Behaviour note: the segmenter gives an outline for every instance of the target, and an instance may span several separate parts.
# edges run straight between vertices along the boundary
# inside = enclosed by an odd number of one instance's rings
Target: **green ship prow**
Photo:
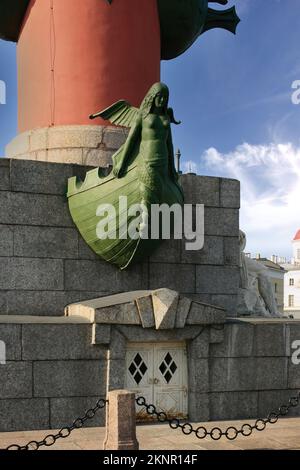
[[[136,217],[127,215],[127,211],[120,209],[120,198],[126,198],[128,207],[145,200],[141,190],[139,175],[139,162],[137,158],[122,178],[115,177],[112,171],[107,177],[101,176],[101,169],[97,168],[87,172],[84,182],[78,182],[76,177],[70,178],[68,184],[68,199],[70,214],[81,235],[90,248],[104,260],[117,266],[121,269],[126,269],[129,265],[141,261],[151,254],[161,243],[161,239],[143,239],[139,235],[137,239],[132,239],[127,236],[127,230],[131,223]],[[101,217],[97,216],[99,206],[112,205],[115,209],[116,216],[117,238],[98,239],[97,227]],[[163,191],[160,191],[160,200],[155,199],[155,203],[172,205],[175,203],[183,205],[183,195],[180,186],[171,179],[164,180]],[[151,200],[147,198],[147,209],[151,215]],[[114,237],[113,232],[109,235]]]

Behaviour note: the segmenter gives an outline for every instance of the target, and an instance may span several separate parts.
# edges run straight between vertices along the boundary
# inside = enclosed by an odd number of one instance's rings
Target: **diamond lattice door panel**
[[[159,410],[167,413],[169,417],[178,417],[183,418],[187,417],[187,359],[185,343],[130,343],[127,348],[126,363],[126,387],[136,393],[145,397],[148,403],[153,403]],[[145,409],[137,408],[138,419],[143,421],[153,419],[146,414]]]

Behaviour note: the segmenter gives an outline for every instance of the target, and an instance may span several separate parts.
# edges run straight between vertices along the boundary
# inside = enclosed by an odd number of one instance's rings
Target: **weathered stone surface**
[[[92,347],[92,329],[90,324],[60,324],[56,325],[42,324],[27,324],[22,326],[22,351],[24,360],[55,360],[78,359],[105,359],[106,355],[106,348]]]
[[[6,362],[6,365],[0,365],[1,369],[0,382],[0,399],[11,398],[32,398],[32,364],[27,362]]]
[[[175,327],[176,315],[179,298],[178,292],[173,291],[169,289],[160,289],[153,292],[152,293],[153,310],[154,310],[155,325],[156,329],[172,329]]]
[[[113,292],[118,290],[116,279],[117,275],[115,268],[111,265],[100,260],[94,261],[67,260],[65,264],[65,289],[70,290],[87,291],[89,290],[109,292]]]
[[[88,148],[86,149],[82,149],[82,163],[85,165],[89,165],[94,167],[99,166],[104,167],[108,167],[112,165],[112,156],[115,152],[117,150],[105,150],[105,148],[94,149],[92,148]]]
[[[216,305],[211,302],[211,300],[212,296],[209,294],[199,293],[195,293],[195,292],[193,293],[186,293],[186,297],[187,297],[192,300],[201,303],[211,304]]]
[[[237,294],[238,289],[239,285],[239,270],[237,267],[221,266],[196,266],[196,284],[198,293],[223,294]]]
[[[213,294],[215,295],[211,295],[211,298],[210,303],[214,305],[218,306],[222,308],[225,308],[227,312],[227,316],[232,317],[236,317],[237,315],[237,295],[235,294],[223,295],[225,294]]]
[[[30,131],[27,131],[17,135],[6,147],[5,149],[5,153],[8,158],[13,158],[16,156],[23,154],[30,153]]]
[[[300,369],[299,364],[294,364],[292,363],[290,357],[288,360],[288,388],[294,389],[298,389],[299,391],[300,385]]]
[[[251,358],[231,358],[227,359],[219,358],[212,358],[210,361],[210,369],[211,391],[233,391],[254,390],[281,389],[287,386],[287,358]]]
[[[180,176],[180,182],[182,186],[184,192],[186,204],[203,204],[206,206],[218,207],[220,204],[219,179],[214,177],[199,176],[193,175],[185,174]]]
[[[235,208],[240,209],[240,182],[237,180],[226,178],[221,178],[220,181],[220,206],[222,207]]]
[[[216,326],[214,326],[214,325],[210,327],[210,331],[209,340],[211,344],[222,343],[224,340],[224,324]]]
[[[28,225],[52,226],[63,227],[73,227],[74,225],[68,210],[67,201],[62,196],[39,194],[40,195],[26,193],[8,192],[0,191],[0,224]]]
[[[244,418],[253,419],[258,419],[258,392],[254,391],[248,391],[246,392],[234,392],[216,393],[212,393],[209,395],[210,399],[210,419],[213,420],[246,419]]]
[[[43,162],[39,162],[27,160],[13,160],[10,160],[11,174],[11,187],[12,191],[33,193],[48,194],[65,195],[67,190],[67,184],[68,178],[72,177],[74,173],[72,165],[68,165]]]
[[[50,425],[49,418],[49,403],[48,399],[43,399],[36,398],[32,399],[10,399],[0,400],[0,432],[6,432],[26,430],[49,429]]]
[[[43,151],[37,152],[36,156],[37,160],[45,160],[50,163],[59,163],[61,162],[67,164],[73,164],[84,165],[85,163],[83,160],[83,150],[80,148],[63,148],[59,149],[49,149],[45,152]]]
[[[7,313],[11,315],[26,315],[51,316],[59,316],[63,315],[64,307],[71,302],[78,302],[81,298],[82,293],[86,299],[89,297],[89,293],[85,293],[70,291],[41,291],[37,290],[33,291],[13,290],[7,292]]]
[[[106,435],[104,443],[104,450],[139,450],[139,445],[136,436],[136,417],[135,394],[124,390],[109,391],[108,398],[109,404],[107,414],[107,418]]]
[[[260,417],[267,417],[268,414],[273,411],[278,412],[278,408],[283,405],[288,404],[290,397],[297,397],[299,389],[294,390],[288,389],[286,390],[274,390],[262,391],[258,392],[258,413]],[[290,408],[288,416],[300,416],[300,406]]]
[[[158,289],[163,287],[171,289],[179,292],[183,294],[186,293],[194,292],[195,286],[195,265],[170,264],[154,263],[150,263],[150,274],[149,285],[150,289]]]
[[[208,392],[210,388],[209,385],[209,364],[208,359],[198,359],[190,357],[188,362],[188,366],[189,388],[190,391],[195,393]]]
[[[128,134],[128,130],[127,128],[105,127],[103,129],[103,143],[107,148],[112,149],[117,149],[123,145],[126,139]]]
[[[68,426],[73,422],[75,417],[84,416],[87,409],[94,408],[96,403],[100,399],[99,395],[92,397],[88,397],[54,398],[50,398],[50,427],[53,429],[60,429],[61,427]],[[97,412],[94,418],[88,420],[84,423],[84,427],[92,427],[105,426],[105,419],[106,411],[105,408]]]
[[[64,286],[63,273],[63,260],[57,260],[25,258],[2,258],[1,263],[2,275],[0,279],[0,289],[40,290],[62,290]]]
[[[126,339],[125,337],[119,329],[119,327],[112,327],[111,332],[111,336],[109,348],[109,359],[118,359],[122,360],[125,358],[126,350]],[[114,375],[114,370],[113,373]]]
[[[79,254],[78,256],[79,260],[98,260],[99,262],[100,258],[99,255],[98,255],[89,247],[80,234],[78,234],[79,241],[78,248]]]
[[[0,158],[0,190],[9,190],[10,188],[10,163],[8,159]]]
[[[213,357],[250,357],[253,355],[254,347],[254,326],[250,324],[240,323],[226,323],[224,329],[224,342],[217,344],[212,344],[210,347],[210,355]]]
[[[192,302],[192,303],[186,323],[188,325],[207,324],[211,324],[224,323],[226,317],[225,310],[209,305],[201,304],[196,302]]]
[[[107,389],[110,390],[124,389],[125,385],[125,374],[126,372],[125,353],[122,359],[109,359],[107,367],[108,367],[108,373],[107,378],[108,376],[107,385]]]
[[[117,271],[116,267],[99,259],[94,261],[90,260],[67,260],[65,263],[65,286],[66,290],[90,291],[101,292],[116,293],[121,290],[124,291],[143,289],[148,289],[146,280],[143,277],[143,265],[137,265],[134,270],[122,271]]]
[[[92,327],[92,344],[95,345],[106,345],[110,343],[111,335],[111,326],[109,325],[93,324]]]
[[[74,397],[99,396],[105,393],[105,379],[104,381],[106,367],[104,361],[94,360],[83,360],[81,361],[74,360],[70,361],[38,361],[34,362],[34,397]]]
[[[209,400],[209,393],[201,393],[189,392],[189,420],[192,422],[209,421],[210,417]]]
[[[0,315],[7,315],[7,292],[5,291],[0,291]]]
[[[140,291],[134,291],[117,294],[101,297],[95,298],[90,300],[86,300],[73,304],[67,305],[65,312],[67,316],[75,315],[79,315],[89,319],[92,322],[97,321],[97,312],[105,308],[112,307],[122,307],[123,305],[127,305],[126,309],[133,307],[138,316],[137,308],[134,303],[139,297],[149,296],[150,291],[146,290]],[[99,322],[101,323],[101,318]]]
[[[184,328],[190,309],[192,301],[192,300],[187,297],[182,297],[182,295],[179,299],[177,309],[175,327],[178,328]]]
[[[224,261],[225,265],[228,265],[239,266],[240,262],[240,255],[239,242],[238,237],[224,237],[223,242],[224,240]]]
[[[192,358],[196,360],[199,359],[208,358],[209,356],[209,348],[210,334],[210,330],[208,327],[204,327],[198,336],[188,343],[188,358]]]
[[[136,325],[141,324],[141,322],[135,302],[131,302],[122,304],[100,308],[95,310],[95,319],[96,323],[122,324],[131,324]]]
[[[149,282],[148,263],[144,262],[131,266],[125,270],[121,271],[122,270],[117,270],[116,275],[116,283],[118,286],[118,292],[125,292],[137,290],[149,290]],[[115,271],[117,269],[114,267]]]
[[[36,160],[51,162],[83,164],[86,160],[93,161],[94,166],[101,166],[103,163],[103,153],[110,149],[111,154],[118,149],[125,140],[127,131],[121,128],[97,126],[93,125],[88,126],[76,125],[70,125],[68,126],[59,126],[36,129],[22,133],[15,137],[6,147],[6,155],[13,159]],[[94,155],[92,159],[88,156],[88,152],[93,152]]]
[[[155,251],[151,255],[150,259],[151,263],[157,262],[162,263],[180,263],[181,259],[181,240],[169,239],[171,240],[164,240]]]
[[[5,324],[1,324],[1,315],[0,317],[0,341],[4,342],[5,344],[6,361],[17,361],[21,359],[21,326],[19,325]]]
[[[275,324],[269,323],[267,324],[260,324],[255,326],[255,331],[254,354],[257,356],[286,356],[286,327],[284,323],[280,324]]]
[[[103,134],[103,130],[102,126],[77,126],[56,126],[48,129],[48,148],[58,149],[67,148],[81,148],[85,147],[92,148],[97,148],[102,141]]]
[[[285,356],[290,356],[296,351],[295,347],[298,343],[292,344],[296,341],[300,341],[300,323],[294,323],[292,324],[286,324],[286,351]],[[299,346],[296,348],[299,349]]]
[[[181,260],[183,263],[200,264],[224,265],[223,239],[222,237],[206,236],[204,238],[204,247],[200,250],[193,251],[185,249],[186,240],[184,238],[182,241]]]
[[[219,208],[209,208],[205,208],[205,235],[226,236],[230,236],[237,237],[239,233],[239,209]]]
[[[138,311],[143,328],[153,328],[155,325],[154,313],[153,308],[153,304],[151,295],[145,295],[147,296],[140,297],[135,300],[138,310]]]
[[[125,337],[128,341],[135,342],[166,342],[170,341],[175,342],[189,340],[197,337],[203,328],[202,326],[189,326],[189,325],[182,329],[172,330],[164,330],[144,329],[141,327],[136,326],[132,326],[120,325],[118,329]]]
[[[0,225],[0,256],[2,257],[6,257],[13,256],[13,230],[11,227],[4,225]]]
[[[36,227],[20,226],[14,228],[14,252],[15,256],[46,258],[71,258],[73,259],[78,257],[78,233],[75,229],[44,227]]]

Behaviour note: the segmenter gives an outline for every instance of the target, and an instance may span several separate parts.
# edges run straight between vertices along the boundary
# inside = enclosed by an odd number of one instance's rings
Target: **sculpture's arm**
[[[120,149],[113,157],[113,174],[119,178],[123,176],[126,170],[127,165],[134,151],[135,151],[136,145],[141,133],[142,123],[142,119],[139,115],[134,125],[131,128],[125,143]]]
[[[169,172],[172,179],[176,182],[178,181],[178,175],[175,167],[174,158],[174,150],[172,138],[171,127],[169,124],[168,135],[167,144],[168,152],[168,156]]]

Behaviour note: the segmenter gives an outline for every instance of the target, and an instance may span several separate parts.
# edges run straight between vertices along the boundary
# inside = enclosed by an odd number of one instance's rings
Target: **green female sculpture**
[[[150,228],[151,220],[151,205],[156,204],[183,204],[183,196],[174,164],[174,155],[171,131],[171,123],[180,124],[174,120],[173,110],[168,108],[169,92],[167,86],[161,83],[156,83],[151,88],[142,102],[140,109],[133,107],[126,101],[119,101],[108,108],[91,116],[92,119],[100,117],[114,124],[131,128],[125,144],[113,155],[113,168],[111,174],[103,178],[97,169],[88,172],[84,183],[77,183],[75,177],[69,180],[68,196],[71,215],[81,234],[90,247],[105,260],[118,266],[123,269],[149,255],[160,242],[159,238],[151,238]],[[99,217],[108,214],[100,223],[102,228],[106,225],[105,237],[99,237]],[[129,209],[137,204],[141,209],[139,219]],[[128,232],[135,221],[135,237]],[[122,200],[122,208],[120,204],[120,196]]]

